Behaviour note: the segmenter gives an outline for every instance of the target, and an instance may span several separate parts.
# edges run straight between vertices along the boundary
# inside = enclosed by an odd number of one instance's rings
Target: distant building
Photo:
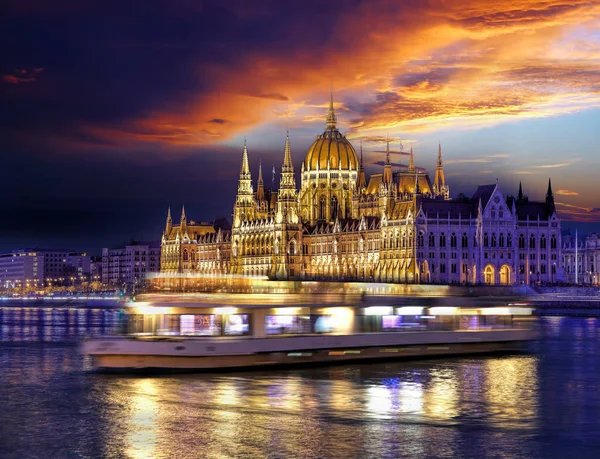
[[[244,144],[231,230],[208,226],[191,226],[183,211],[179,225],[174,225],[169,211],[162,240],[161,274],[231,274],[245,276],[266,276],[273,279],[336,280],[400,283],[478,283],[507,285],[562,280],[561,259],[561,223],[556,210],[550,180],[544,201],[529,200],[520,187],[516,197],[501,190],[498,184],[479,185],[471,197],[451,198],[443,167],[441,146],[438,146],[435,175],[433,181],[423,168],[416,167],[412,148],[408,165],[392,167],[388,140],[383,171],[366,176],[362,152],[358,155],[350,141],[337,128],[333,102],[331,98],[324,132],[312,143],[301,164],[299,190],[296,185],[289,134],[286,138],[278,190],[266,190],[260,165],[257,182],[252,181],[247,145]]]
[[[0,255],[0,282],[2,287],[35,286],[71,286],[88,279],[90,272],[90,257],[84,253],[51,249],[22,249]]]
[[[177,273],[195,271],[200,264],[215,272],[229,273],[229,265],[231,242],[230,224],[223,218],[218,218],[213,222],[197,222],[192,220],[188,222],[183,208],[179,226],[172,223],[170,208],[168,212],[166,224],[161,243],[161,259],[160,272]]]
[[[118,288],[128,288],[144,285],[147,274],[160,271],[160,257],[161,253],[160,242],[134,242],[122,248],[104,248],[102,252],[102,260],[101,269],[102,283],[109,287]]]
[[[569,232],[563,237],[563,257],[562,261],[567,282],[597,286],[600,285],[600,274],[598,271],[600,264],[600,237],[595,233],[585,236],[577,236]]]
[[[33,250],[17,250],[10,253],[0,254],[0,287],[5,288],[16,288],[23,287],[27,285],[43,287],[45,278],[44,273],[44,253]]]
[[[95,282],[93,281],[101,282],[102,278],[102,256],[92,256],[90,260],[90,282]]]

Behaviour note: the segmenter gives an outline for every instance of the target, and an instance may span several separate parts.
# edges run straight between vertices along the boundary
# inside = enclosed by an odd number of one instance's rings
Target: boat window
[[[273,315],[265,317],[265,332],[267,335],[290,334],[298,334],[311,333],[311,323],[310,316],[306,315]]]
[[[232,314],[230,315],[224,315],[224,328],[223,326],[224,335],[250,335],[250,318],[249,314]]]

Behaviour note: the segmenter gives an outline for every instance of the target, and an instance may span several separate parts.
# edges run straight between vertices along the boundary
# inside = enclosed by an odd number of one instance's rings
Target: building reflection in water
[[[437,420],[448,420],[458,416],[459,412],[458,402],[459,404],[458,390],[459,382],[457,378],[455,370],[450,368],[436,368],[431,370],[431,379],[427,387],[423,394],[423,411],[429,418],[433,418]]]
[[[155,379],[130,379],[132,385],[129,406],[129,416],[128,425],[126,431],[126,452],[128,457],[135,459],[143,459],[156,457],[156,449],[159,436],[158,429],[158,425],[159,407],[158,402],[159,393]]]
[[[539,401],[538,360],[535,356],[515,356],[506,358],[486,359],[485,364],[485,379],[486,383],[485,392],[489,422],[505,429],[532,429],[537,427],[539,411]]]

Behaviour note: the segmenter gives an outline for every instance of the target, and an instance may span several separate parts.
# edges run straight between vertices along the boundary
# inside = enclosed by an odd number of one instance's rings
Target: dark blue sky
[[[599,24],[600,8],[597,2],[521,2],[514,6],[480,0],[456,1],[243,1],[53,2],[8,0],[0,6],[0,150],[3,174],[0,180],[0,251],[27,246],[63,247],[93,251],[134,239],[159,239],[168,205],[177,217],[184,202],[189,218],[207,220],[232,214],[243,136],[247,136],[254,177],[261,157],[268,177],[272,165],[281,166],[286,128],[290,129],[294,161],[298,169],[311,140],[322,130],[329,87],[333,84],[340,127],[356,145],[363,138],[369,173],[378,170],[385,134],[415,148],[417,165],[433,169],[438,140],[443,144],[447,176],[453,194],[472,193],[478,184],[499,182],[504,191],[514,194],[520,180],[532,198],[543,198],[548,177],[552,177],[562,218],[575,222],[563,225],[589,230],[596,228],[600,219],[597,185],[600,101]]]

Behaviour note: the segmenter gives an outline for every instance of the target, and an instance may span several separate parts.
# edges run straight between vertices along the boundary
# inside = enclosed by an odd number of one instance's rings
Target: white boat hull
[[[524,343],[538,338],[538,332],[527,329],[491,330],[426,331],[393,333],[375,333],[348,335],[314,335],[289,337],[245,338],[222,337],[216,338],[142,338],[120,337],[95,339],[83,342],[83,352],[91,356],[95,369],[102,371],[175,371],[210,370],[318,363],[329,363],[387,358],[420,357],[512,351],[520,349]]]

